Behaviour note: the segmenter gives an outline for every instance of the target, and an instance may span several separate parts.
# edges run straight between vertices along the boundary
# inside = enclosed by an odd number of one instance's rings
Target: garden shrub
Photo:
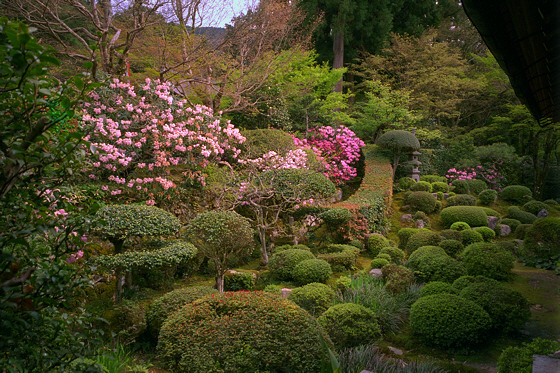
[[[413,272],[406,267],[394,264],[390,264],[383,267],[382,270],[383,277],[385,281],[385,288],[394,294],[401,293],[407,289],[410,285],[414,283],[414,276]]]
[[[412,331],[416,334],[427,344],[446,349],[453,348],[470,347],[480,342],[491,323],[490,317],[482,307],[471,301],[452,294],[441,293],[420,298],[412,305],[410,313],[410,324]]]
[[[358,240],[353,240],[348,243],[348,244],[357,248],[361,251],[365,250],[364,249],[364,243],[362,241]]]
[[[560,350],[560,342],[541,338],[537,338],[532,341],[524,343],[521,347],[511,346],[504,349],[498,359],[498,373],[533,373],[533,355],[548,355]]]
[[[487,216],[492,216],[500,218],[501,216],[501,214],[497,211],[488,207],[479,207],[485,212]]]
[[[455,180],[451,182],[452,186],[452,191],[457,194],[469,194],[470,190],[468,182],[465,180]]]
[[[320,371],[321,361],[327,357],[321,339],[322,329],[310,314],[292,302],[284,299],[275,294],[259,292],[227,292],[213,295],[186,305],[174,313],[162,326],[157,349],[159,357],[166,369],[175,373],[190,372],[207,373],[219,369],[227,372],[272,371],[286,370],[306,372]],[[326,344],[333,346],[329,338],[325,335]]]
[[[425,228],[420,229],[416,228],[401,228],[397,233],[397,234],[399,241],[399,248],[405,250],[409,239],[413,235],[418,232],[423,231],[429,231],[429,229]]]
[[[496,190],[491,189],[487,189],[482,191],[478,194],[478,198],[480,202],[480,204],[484,206],[488,206],[494,203],[496,200],[498,193]]]
[[[471,300],[481,306],[488,314],[492,321],[491,328],[499,332],[509,333],[517,330],[525,324],[529,319],[531,315],[529,302],[520,292],[510,289],[500,284],[491,284],[488,282],[477,282],[469,285],[462,289],[459,295],[463,298]]]
[[[326,225],[333,229],[335,229],[349,222],[352,218],[352,213],[348,209],[344,208],[337,207],[333,207],[319,214],[318,217],[324,221]]]
[[[274,284],[269,284],[268,286],[267,284],[263,290],[264,292],[268,292],[280,295],[282,292],[282,286]]]
[[[544,203],[550,206],[559,206],[560,204],[559,202],[553,199],[548,199],[544,201]]]
[[[443,240],[453,240],[460,241],[461,239],[460,232],[457,230],[449,229],[445,229],[440,232],[442,239]]]
[[[543,209],[548,211],[549,207],[544,203],[539,201],[533,200],[524,204],[523,207],[524,210],[533,214],[536,215]]]
[[[412,185],[415,185],[416,183],[417,182],[413,179],[409,177],[403,177],[399,179],[397,183],[399,190],[404,191],[406,191],[410,189]]]
[[[333,244],[328,246],[321,249],[321,253],[317,255],[317,258],[327,261],[331,266],[332,270],[337,272],[346,270],[350,270],[355,268],[357,260],[360,250],[354,246],[346,245]]]
[[[315,259],[315,257],[309,250],[295,249],[289,249],[275,253],[269,260],[268,267],[273,276],[281,280],[290,280],[292,277],[292,272],[296,265],[305,260],[311,259]]]
[[[495,243],[497,246],[513,254],[515,258],[519,259],[525,257],[528,253],[528,252],[521,242],[517,241],[518,240],[514,240],[512,241],[499,241]]]
[[[415,269],[419,266],[422,259],[425,255],[443,255],[443,256],[447,255],[441,247],[437,246],[424,246],[419,248],[409,255],[408,262],[408,267]]]
[[[405,204],[409,205],[413,211],[422,211],[429,214],[435,211],[436,205],[436,199],[431,193],[424,191],[415,191],[417,192],[412,192],[408,194],[405,198]]]
[[[515,259],[512,253],[498,247],[494,243],[483,242],[474,243],[466,247],[464,251],[460,255],[460,259],[467,271],[468,275],[479,275],[498,280],[507,280],[511,275],[511,269],[513,268]]]
[[[560,260],[560,218],[556,217],[548,217],[537,220],[532,226],[527,229],[524,239],[524,245],[525,249],[534,254],[534,257],[548,259],[555,263]],[[549,268],[553,268],[551,265]]]
[[[307,285],[293,289],[288,296],[288,299],[294,302],[315,317],[319,316],[334,304],[335,292],[330,286],[320,283],[309,283]]]
[[[401,264],[404,260],[405,259],[405,255],[404,251],[398,248],[392,247],[384,247],[386,248],[381,249],[380,254],[388,254],[391,258],[391,262],[392,262],[396,264]],[[378,256],[379,258],[379,253]]]
[[[439,243],[439,247],[443,248],[446,253],[451,257],[455,257],[460,253],[461,253],[464,248],[464,246],[461,241],[457,240],[449,239],[448,240],[444,240]]]
[[[409,188],[410,191],[422,191],[431,192],[431,185],[429,182],[423,181],[418,181]]]
[[[496,286],[501,283],[496,280],[484,276],[476,275],[478,276],[466,275],[460,277],[453,282],[453,287],[456,288],[459,292],[468,286],[475,283],[486,283],[492,286]]]
[[[256,159],[269,152],[273,151],[277,154],[283,155],[295,148],[294,140],[291,134],[278,129],[266,128],[268,129],[243,130],[242,135],[247,139],[239,147],[247,158]]]
[[[464,267],[461,263],[447,255],[441,247],[433,246],[426,246],[420,248],[411,254],[408,261],[409,268],[415,271],[415,275],[423,282],[438,281],[448,282],[450,283],[467,273]]]
[[[370,264],[372,269],[377,269],[382,268],[390,263],[387,259],[379,258],[374,258],[371,262]]]
[[[333,272],[332,273],[331,265],[326,261],[322,259],[309,259],[303,261],[296,265],[292,272],[292,276],[295,281],[299,284],[304,285],[309,283],[318,282],[323,283],[331,277]]]
[[[450,229],[458,231],[469,230],[471,229],[470,225],[464,222],[456,222],[452,224],[451,223]]]
[[[390,262],[392,261],[391,255],[390,255],[386,253],[381,253],[376,256],[377,259],[384,259]]]
[[[271,249],[272,253],[275,253],[291,249],[297,249],[310,251],[310,249],[307,245],[301,244],[294,245],[290,244],[286,244],[278,246],[277,246]]]
[[[224,291],[229,291],[253,290],[255,285],[256,281],[255,277],[253,273],[241,272],[231,272],[231,271],[225,274],[224,281]]]
[[[475,206],[476,204],[476,197],[470,194],[455,194],[457,195],[447,198],[447,205],[450,206]]]
[[[450,227],[453,223],[458,222],[466,222],[469,226],[473,227],[478,226],[486,226],[488,221],[487,216],[482,208],[475,206],[451,206],[443,209],[440,214],[443,223],[445,227]]]
[[[342,275],[337,279],[335,283],[336,285],[336,289],[341,291],[347,289],[352,285],[352,281],[350,277],[347,275]]]
[[[130,300],[125,300],[120,303],[105,311],[102,316],[107,322],[108,334],[115,333],[115,340],[122,345],[128,345],[134,343],[139,336],[146,331],[146,314],[144,306],[141,303]]]
[[[430,224],[430,220],[427,214],[421,211],[418,211],[414,213],[413,218],[414,221],[421,220],[423,221],[426,226],[429,226]]]
[[[504,187],[500,194],[500,198],[505,201],[520,205],[522,205],[527,202],[532,198],[532,191],[528,188],[524,186],[518,185],[511,185]]]
[[[183,306],[187,304],[211,294],[218,293],[215,288],[208,286],[195,286],[191,287],[173,290],[156,299],[148,308],[146,314],[146,319],[148,332],[154,341],[156,342],[163,322],[173,313]]]
[[[515,219],[507,218],[505,218],[501,220],[500,224],[503,224],[508,226],[511,228],[511,232],[515,232],[517,228],[521,223],[519,220]]]
[[[495,238],[496,234],[494,230],[493,230],[488,227],[475,227],[474,230],[475,231],[481,234],[484,240],[484,241],[488,242]]]
[[[420,177],[420,181],[425,181],[431,183],[439,182],[446,183],[447,183],[447,179],[445,176],[433,175],[421,175]]]
[[[371,310],[361,305],[352,303],[337,304],[331,307],[320,316],[317,321],[327,332],[333,341],[337,349],[352,347],[367,344],[373,343],[381,334],[375,313]]]
[[[439,281],[433,281],[424,285],[421,290],[420,297],[424,297],[436,294],[446,293],[449,294],[453,294],[457,295],[458,293],[457,289],[453,287],[450,283]]]
[[[470,192],[478,195],[480,193],[488,188],[487,184],[483,180],[477,179],[469,179],[471,180],[466,180],[469,187]]]
[[[537,218],[535,215],[529,212],[524,211],[520,209],[516,206],[510,206],[507,210],[507,218],[519,220],[522,224],[533,224]]]
[[[432,192],[439,193],[439,192],[443,193],[447,193],[449,190],[449,185],[445,182],[435,182],[431,184],[431,188]]]
[[[444,192],[439,191],[437,192],[436,193],[436,198],[438,202],[444,201],[443,200],[445,196]],[[436,206],[436,207],[438,211],[442,208],[439,205],[438,207],[436,202]]]
[[[484,240],[482,234],[476,231],[471,229],[472,230],[465,230],[461,231],[461,241],[465,247],[473,243],[479,242],[483,242]]]
[[[367,248],[371,255],[376,256],[382,248],[390,246],[388,240],[383,235],[374,233],[368,237],[367,246]]]
[[[515,237],[518,239],[524,240],[526,233],[533,225],[534,224],[521,224],[519,225],[518,225],[515,231]]]
[[[410,254],[420,247],[425,246],[437,246],[441,240],[441,236],[436,232],[427,230],[417,232],[411,236],[407,243],[406,249]]]

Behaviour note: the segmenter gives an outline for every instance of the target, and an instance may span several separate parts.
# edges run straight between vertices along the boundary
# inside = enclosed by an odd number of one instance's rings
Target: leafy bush
[[[476,197],[470,194],[457,194],[454,196],[450,197],[446,200],[448,206],[475,206],[476,204]]]
[[[519,221],[523,224],[533,224],[537,218],[535,215],[529,212],[524,211],[520,209],[516,206],[512,206],[508,207],[507,212],[508,212],[507,217],[511,219],[515,219]]]
[[[321,283],[309,283],[307,285],[293,289],[288,296],[288,299],[294,302],[315,317],[319,316],[334,304],[335,292],[331,287]]]
[[[136,301],[126,300],[122,302],[105,311],[101,316],[108,322],[107,326],[109,334],[115,333],[115,339],[121,344],[126,345],[134,343],[139,336],[146,331],[146,312],[144,306]]]
[[[488,206],[494,203],[496,199],[498,192],[495,190],[491,189],[487,189],[482,191],[481,191],[478,196],[479,202],[480,200],[481,205],[486,206]]]
[[[437,192],[447,193],[449,190],[449,185],[445,182],[433,182],[431,185],[432,189],[431,187],[432,192],[439,193]]]
[[[406,249],[410,254],[420,247],[425,246],[437,246],[441,240],[441,236],[436,232],[428,230],[420,231],[413,234],[410,238],[407,243]]]
[[[390,255],[391,259],[391,263],[392,262],[396,264],[400,264],[404,261],[405,255],[404,251],[398,248],[392,247],[386,247],[382,249],[381,248],[380,254],[386,254]]]
[[[211,294],[218,293],[215,288],[208,286],[195,286],[186,288],[178,289],[171,291],[156,299],[149,307],[146,312],[146,319],[148,332],[154,341],[156,342],[163,322],[173,313],[186,304],[187,304]]]
[[[286,250],[275,253],[269,260],[268,267],[273,276],[282,280],[292,280],[292,272],[296,265],[305,260],[314,259],[316,258],[309,250],[293,249]]]
[[[322,253],[318,254],[317,258],[327,261],[331,266],[332,270],[337,272],[346,270],[350,270],[355,268],[357,260],[360,250],[354,246],[346,245],[338,245],[330,245],[322,249]]]
[[[317,319],[317,322],[323,326],[331,338],[338,349],[372,343],[380,336],[381,332],[376,317],[375,313],[371,310],[361,305],[352,303],[343,303],[332,306]]]
[[[294,245],[290,244],[285,244],[273,248],[272,250],[274,253],[291,249],[298,249],[310,251],[311,250],[307,245],[301,244]]]
[[[461,242],[461,241],[450,239],[447,240],[444,240],[439,243],[439,247],[443,248],[446,253],[451,257],[455,257],[464,250],[464,246]]]
[[[515,219],[507,218],[503,218],[500,223],[508,226],[511,228],[511,232],[515,232],[517,228],[521,223],[519,220]]]
[[[470,192],[469,183],[465,180],[453,180],[452,185],[452,189],[454,193],[459,194],[469,194]]]
[[[309,283],[318,282],[324,283],[329,279],[333,272],[330,265],[327,261],[320,259],[309,259],[301,262],[295,266],[292,272],[292,276],[295,281],[299,284],[305,285]]]
[[[429,182],[423,181],[418,181],[409,188],[409,190],[414,191],[422,191],[431,192],[431,185]]]
[[[349,222],[352,218],[352,214],[348,209],[344,208],[335,207],[327,210],[319,214],[318,217],[322,219],[327,225],[333,229],[335,229]]]
[[[447,255],[441,247],[433,246],[425,246],[420,248],[411,254],[408,261],[408,267],[417,272],[414,274],[421,280],[425,282],[435,281],[452,282],[456,279],[466,274],[465,268],[461,263]]]
[[[486,283],[492,286],[497,286],[499,283],[499,281],[483,276],[477,275],[478,276],[466,275],[456,279],[453,283],[453,287],[457,289],[459,292],[468,286],[475,283]]]
[[[224,291],[230,291],[253,290],[256,282],[255,277],[253,273],[241,272],[231,272],[231,271],[225,274],[224,281]]]
[[[410,313],[410,324],[412,331],[416,334],[427,344],[442,348],[453,348],[468,347],[477,344],[484,335],[491,323],[490,317],[482,307],[471,301],[452,294],[443,293],[420,298],[412,305]]]
[[[512,332],[517,330],[525,324],[529,319],[531,315],[529,302],[520,292],[507,288],[501,284],[492,284],[488,282],[480,282],[470,284],[460,291],[460,296],[476,303],[482,307],[489,315],[492,321],[491,327],[498,332]]]
[[[475,227],[474,230],[475,231],[481,234],[484,240],[484,241],[488,242],[495,238],[496,234],[494,230],[493,230],[488,227]]]
[[[212,295],[196,302],[188,304],[173,314],[162,326],[157,349],[158,354],[166,369],[173,372],[197,372],[204,373],[220,369],[231,372],[288,370],[305,372],[319,371],[323,359],[327,358],[320,336],[322,330],[312,316],[297,305],[274,294],[258,292],[236,292]],[[328,345],[332,345],[329,338],[325,336]]]
[[[483,180],[477,179],[469,179],[471,180],[466,180],[469,187],[469,189],[471,193],[480,194],[480,193],[488,188],[487,184]]]
[[[438,281],[432,281],[423,286],[421,290],[420,297],[425,297],[431,295],[438,294],[442,293],[453,294],[457,295],[458,293],[457,289],[453,287],[450,283]]]
[[[377,259],[384,259],[390,262],[392,261],[391,255],[385,253],[381,253],[376,256]]]
[[[461,241],[465,246],[469,245],[473,243],[480,242],[484,241],[482,234],[474,230],[467,230],[469,229],[461,231]]]
[[[453,240],[460,241],[461,238],[460,233],[458,230],[449,229],[445,229],[441,231],[440,234],[443,240]]]
[[[465,267],[469,275],[479,275],[498,280],[507,280],[511,275],[511,269],[513,268],[515,259],[512,253],[498,247],[494,243],[481,242],[479,243],[474,243],[466,247],[460,257],[461,261]]]
[[[433,184],[434,183],[438,182],[447,183],[447,179],[445,176],[433,175],[421,175],[420,177],[420,181],[425,181]]]
[[[537,220],[533,225],[534,226],[528,228],[524,240],[524,248],[533,253],[535,257],[542,258],[556,262],[560,260],[560,218],[554,217],[548,217]],[[552,268],[552,264],[548,268]]]
[[[518,225],[515,231],[515,237],[518,239],[524,240],[526,233],[533,225],[534,224],[521,224],[519,225]]]
[[[411,207],[415,211],[422,211],[429,214],[435,211],[436,205],[436,199],[431,193],[424,191],[415,191],[417,192],[412,192],[408,194],[405,198],[405,203]]]
[[[455,222],[466,222],[469,226],[473,227],[478,226],[486,226],[488,221],[487,216],[482,208],[475,206],[451,206],[443,209],[440,214],[443,223],[445,227],[449,227]]]
[[[547,199],[549,200],[545,200],[544,203],[550,206],[559,206],[560,204],[559,202],[553,199]]]
[[[381,258],[375,258],[371,261],[370,265],[372,269],[377,269],[382,268],[390,263],[387,259]]]
[[[484,212],[485,212],[487,216],[492,216],[500,218],[501,216],[501,214],[497,211],[488,207],[479,207],[482,208]]]
[[[533,359],[533,355],[548,355],[553,353],[560,349],[560,342],[541,338],[537,338],[530,342],[523,343],[522,347],[510,346],[503,350],[498,360],[498,373],[532,373]]]
[[[501,191],[500,196],[502,200],[516,204],[521,205],[529,201],[532,197],[532,191],[528,188],[524,186],[518,185],[508,185]]]
[[[533,200],[524,204],[523,207],[524,210],[533,214],[536,215],[543,209],[548,211],[549,207],[544,203],[539,201]]]
[[[246,139],[244,143],[239,146],[246,157],[253,159],[258,158],[267,153],[273,151],[277,154],[283,155],[289,151],[295,149],[294,140],[291,134],[278,129],[267,128],[269,129],[259,129],[242,131],[242,134]]]
[[[414,283],[414,274],[408,268],[398,265],[394,264],[390,264],[383,267],[382,270],[383,277],[385,281],[385,288],[393,293],[393,294],[400,293],[406,290],[410,285]]]
[[[471,229],[470,225],[466,223],[461,221],[462,222],[454,222],[450,227],[451,230],[461,231],[465,230],[469,230]]]
[[[412,185],[415,185],[416,183],[417,182],[413,179],[409,177],[403,177],[399,179],[397,183],[399,190],[404,191],[406,191],[410,189]]]
[[[365,250],[364,249],[364,243],[360,240],[359,240],[356,239],[349,242],[348,245],[353,246],[357,248],[361,251]]]
[[[376,256],[382,248],[390,246],[388,240],[383,235],[374,233],[368,237],[367,245],[368,251],[369,251],[371,255]]]
[[[409,239],[411,236],[420,231],[427,231],[430,229],[424,228],[420,229],[416,228],[401,228],[397,233],[397,234],[399,241],[399,248],[405,250]]]

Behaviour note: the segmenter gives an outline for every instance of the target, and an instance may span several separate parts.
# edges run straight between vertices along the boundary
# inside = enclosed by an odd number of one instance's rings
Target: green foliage
[[[455,230],[460,232],[465,230],[469,230],[471,229],[470,225],[464,222],[460,221],[456,222],[454,222],[450,227],[451,230]]]
[[[465,247],[466,246],[477,242],[481,242],[485,240],[482,234],[477,231],[473,229],[467,229],[461,231],[461,241]]]
[[[494,239],[496,235],[495,231],[491,229],[488,227],[475,227],[474,230],[475,231],[481,234],[484,240],[484,241],[488,242]]]
[[[390,263],[389,260],[382,258],[375,258],[371,261],[370,265],[372,269],[378,269],[382,268]]]
[[[343,303],[334,305],[324,312],[316,321],[323,326],[331,338],[338,349],[372,343],[380,336],[381,332],[374,312],[362,305],[350,303]]]
[[[539,201],[533,200],[531,200],[523,205],[524,210],[533,214],[536,215],[543,209],[548,211],[550,209],[547,204],[544,203]]]
[[[436,193],[439,192],[446,193],[449,191],[449,187],[448,183],[444,182],[433,182],[431,185],[431,191]]]
[[[146,319],[148,331],[154,342],[155,340],[156,342],[162,325],[165,320],[178,309],[187,304],[211,294],[217,293],[217,290],[209,286],[194,286],[171,291],[156,299],[149,307],[146,312]]]
[[[459,292],[471,284],[482,283],[488,284],[490,286],[498,286],[499,281],[483,276],[479,275],[475,276],[470,275],[466,275],[456,279],[453,283],[453,287],[457,289]]]
[[[483,180],[477,179],[468,179],[470,180],[466,180],[469,187],[470,192],[479,195],[480,193],[488,188],[487,184]]]
[[[341,208],[335,207],[327,210],[319,214],[318,217],[322,219],[331,229],[335,229],[347,223],[352,219],[352,215],[350,211],[345,208]]]
[[[388,260],[390,263],[392,260],[392,259],[390,255],[385,253],[381,253],[377,255],[376,258]]]
[[[518,226],[522,224],[521,223],[519,220],[515,219],[507,218],[503,218],[500,223],[508,226],[511,228],[511,232],[515,232]]]
[[[420,149],[420,144],[418,140],[415,135],[408,131],[400,130],[395,130],[386,132],[377,139],[376,144],[382,147],[390,150],[394,152],[403,152],[416,150]]]
[[[529,201],[532,197],[532,191],[528,188],[524,186],[518,185],[511,185],[504,187],[500,194],[500,198],[505,201],[521,205]]]
[[[196,372],[205,373],[219,369],[232,372],[259,371],[271,371],[285,369],[296,371],[319,371],[322,359],[327,357],[326,352],[321,343],[322,330],[312,316],[294,303],[274,294],[257,292],[235,292],[212,295],[193,303],[188,304],[173,314],[162,326],[157,349],[159,357],[167,370],[174,372]],[[329,338],[325,336],[328,345],[332,345]]]
[[[405,191],[410,190],[411,187],[416,184],[416,181],[413,179],[409,177],[403,177],[399,179],[396,184],[398,186],[398,190],[401,191]]]
[[[513,332],[519,329],[528,321],[531,316],[529,301],[519,292],[508,288],[500,284],[492,284],[488,282],[480,282],[470,284],[461,290],[460,297],[471,300],[481,306],[489,315],[492,321],[492,328],[498,332]]]
[[[320,283],[309,283],[307,285],[293,289],[288,296],[288,299],[294,302],[315,317],[319,316],[334,304],[335,292],[330,286]]]
[[[408,267],[414,271],[416,276],[422,281],[426,282],[435,281],[452,282],[456,279],[466,274],[465,268],[461,263],[447,255],[441,247],[433,246],[423,246],[418,249],[409,256]]]
[[[386,247],[382,249],[381,250],[379,254],[386,254],[390,255],[391,259],[391,263],[392,262],[396,264],[402,264],[403,261],[404,263],[405,255],[404,251],[398,248],[394,247]]]
[[[241,132],[246,139],[246,141],[241,146],[242,151],[245,156],[252,159],[260,157],[266,153],[273,151],[278,154],[282,155],[295,148],[294,141],[292,135],[279,129],[269,128],[265,129],[248,130]]]
[[[443,248],[446,253],[451,257],[455,257],[464,250],[464,246],[461,241],[452,239],[447,239],[445,240],[444,240],[439,243],[439,247]]]
[[[441,242],[441,237],[438,232],[427,230],[424,230],[417,232],[412,235],[407,242],[406,251],[410,253],[414,252],[414,251],[423,246],[436,246]]]
[[[554,217],[548,217],[546,218],[538,219],[533,225],[527,229],[523,242],[525,249],[534,255],[534,257],[547,261],[546,267],[551,268],[558,265],[557,261],[560,261],[560,218]]]
[[[296,265],[292,271],[292,277],[298,284],[303,285],[315,282],[324,283],[331,277],[333,273],[330,264],[326,261],[322,259],[309,259],[300,262]]]
[[[432,187],[430,183],[425,181],[418,181],[409,188],[409,190],[414,191],[421,191],[432,192]]]
[[[399,247],[404,250],[407,246],[409,240],[411,236],[420,231],[428,231],[428,229],[426,228],[419,229],[417,228],[401,228],[397,233],[397,235],[399,239]]]
[[[445,293],[458,295],[458,290],[452,286],[452,284],[446,282],[436,281],[432,281],[423,286],[421,290],[420,297],[424,297],[436,294]]]
[[[507,210],[507,217],[511,219],[515,219],[519,221],[523,224],[533,224],[537,218],[535,215],[529,212],[524,211],[520,209],[516,206],[510,206]]]
[[[476,204],[476,197],[470,194],[456,194],[455,196],[449,197],[446,201],[448,206],[475,206]]]
[[[273,276],[282,280],[288,280],[292,279],[292,270],[302,261],[316,258],[309,250],[293,249],[288,249],[274,254],[269,260],[268,267]]]
[[[460,231],[458,230],[449,229],[445,229],[440,232],[442,239],[443,240],[454,240],[459,241],[461,240]]]
[[[534,224],[519,224],[516,229],[515,232],[515,237],[518,239],[524,240],[526,233],[533,225]]]
[[[468,245],[460,256],[460,259],[466,269],[468,274],[474,276],[479,275],[498,280],[506,280],[510,278],[515,259],[512,253],[498,247],[494,243],[480,242]]]
[[[431,183],[433,187],[434,182],[435,183],[443,183],[447,185],[447,179],[445,176],[433,175],[421,175],[420,177],[420,181],[425,181]]]
[[[469,347],[480,342],[491,323],[490,317],[482,307],[471,301],[452,294],[442,293],[421,298],[412,305],[410,313],[410,323],[412,331],[416,334],[427,344],[446,349],[453,348]]]
[[[483,209],[487,216],[492,216],[500,218],[501,216],[501,214],[497,211],[488,207],[480,207]]]
[[[424,191],[415,191],[417,192],[412,192],[407,195],[405,199],[405,204],[409,205],[413,211],[422,211],[429,214],[435,211],[436,205],[436,199],[431,193]]]
[[[273,248],[273,252],[279,252],[284,251],[290,249],[297,249],[306,250],[310,251],[310,249],[307,245],[301,244],[293,245],[289,244],[285,244],[285,245],[278,246]]]
[[[482,206],[489,206],[495,202],[498,194],[499,193],[495,190],[491,189],[487,189],[482,191],[478,194],[478,198]]]
[[[398,265],[394,264],[390,264],[383,267],[382,270],[383,277],[385,281],[385,288],[394,294],[401,293],[405,291],[408,287],[414,283],[414,274],[408,268]]]
[[[114,333],[117,341],[121,344],[126,345],[134,343],[139,336],[146,331],[147,326],[146,319],[146,312],[144,306],[140,303],[130,300],[126,300],[119,304],[113,305],[113,307],[105,311],[102,316],[108,323],[107,327],[109,334]]]
[[[443,209],[440,214],[443,223],[445,227],[450,227],[453,223],[458,222],[464,222],[468,224],[472,227],[479,226],[487,226],[487,216],[482,208],[475,206],[451,206]]]
[[[454,193],[459,194],[468,194],[470,193],[470,189],[469,184],[466,180],[455,180],[451,183],[452,185],[452,189]]]
[[[372,256],[377,256],[382,248],[387,247],[389,246],[389,242],[384,236],[380,234],[374,233],[368,237],[367,246],[368,250]]]
[[[319,200],[332,198],[336,192],[336,187],[324,174],[303,169],[281,169],[262,172],[262,179],[269,182],[277,197],[283,199],[288,200],[300,196],[306,196],[305,200],[311,198]]]
[[[322,249],[320,254],[317,255],[317,258],[327,261],[331,266],[332,270],[336,272],[354,269],[359,255],[360,250],[354,246],[346,245],[341,245],[333,244],[335,245],[330,245]]]
[[[233,274],[231,271],[225,274],[224,281],[224,291],[232,291],[253,290],[256,282],[255,276],[253,273],[241,272],[234,271]]]
[[[529,342],[524,343],[521,347],[510,346],[503,350],[498,359],[498,373],[532,373],[533,359],[533,355],[548,355],[553,353],[560,349],[560,342],[541,338],[537,338]]]

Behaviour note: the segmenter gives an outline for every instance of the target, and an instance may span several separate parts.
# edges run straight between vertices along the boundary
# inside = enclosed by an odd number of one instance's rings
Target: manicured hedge
[[[448,206],[475,206],[476,204],[476,197],[470,194],[457,194],[457,195],[450,197],[446,200]]]
[[[286,280],[292,280],[292,272],[296,265],[305,260],[311,259],[315,259],[315,256],[309,250],[295,249],[289,249],[275,253],[270,259],[268,265],[270,272],[279,279]]]
[[[498,280],[507,280],[511,275],[511,270],[514,265],[515,258],[513,254],[499,247],[492,243],[486,242],[482,242],[472,244],[466,247],[459,257],[466,269],[469,275],[479,275]]]
[[[480,226],[486,226],[488,222],[487,216],[482,208],[475,206],[452,206],[444,208],[441,212],[441,218],[443,223],[445,227],[450,227],[452,223],[459,222],[466,222],[469,226],[473,227]]]
[[[407,252],[411,253],[420,247],[425,246],[436,246],[441,242],[441,237],[438,232],[428,230],[424,230],[415,233],[411,236],[407,242],[406,249]]]
[[[409,205],[413,211],[422,211],[428,214],[433,213],[436,209],[436,198],[430,193],[426,191],[415,191],[408,194],[405,199],[405,204]]]
[[[511,346],[506,348],[502,353],[498,359],[498,369],[499,373],[532,373],[533,360],[533,355],[548,355],[560,350],[560,342],[541,338],[537,338],[532,341],[524,343],[521,347]]]
[[[458,293],[457,289],[452,286],[452,284],[440,281],[432,281],[423,286],[420,293],[420,297],[425,297],[431,295],[443,293],[453,294],[457,295]]]
[[[496,200],[498,193],[496,190],[491,189],[488,189],[481,191],[478,195],[481,205],[486,206],[493,204]]]
[[[294,280],[297,284],[303,285],[315,282],[323,283],[327,281],[333,273],[330,265],[327,261],[320,259],[309,259],[303,261],[296,265],[292,272],[292,276]]]
[[[369,252],[374,256],[376,256],[382,248],[390,246],[388,240],[384,236],[380,234],[374,233],[368,237],[367,246]]]
[[[548,217],[537,220],[532,226],[527,229],[524,240],[524,245],[526,249],[534,253],[535,255],[550,258],[560,256],[560,218],[554,217]]]
[[[464,246],[461,242],[461,241],[450,239],[439,242],[439,247],[443,248],[448,255],[452,257],[455,257],[463,251],[464,247]]]
[[[434,246],[426,246],[420,248],[411,254],[408,261],[408,267],[417,272],[414,273],[420,280],[425,282],[436,281],[440,281],[452,283],[456,279],[466,274],[465,268],[461,263],[447,255],[442,248]]]
[[[320,283],[309,283],[307,285],[293,289],[288,296],[288,299],[294,302],[312,315],[317,317],[327,310],[330,307],[334,304],[335,292],[330,286]]]
[[[524,210],[533,214],[536,215],[542,210],[546,210],[548,211],[550,209],[549,206],[542,202],[534,200],[524,203],[523,208]]]
[[[521,209],[516,206],[510,206],[507,210],[508,213],[506,218],[515,219],[519,221],[523,224],[530,224],[534,223],[537,218],[535,215],[529,212],[521,210]]]
[[[521,205],[529,201],[532,197],[532,191],[528,188],[524,186],[518,185],[511,185],[505,187],[500,194],[500,198],[505,201]]]
[[[324,260],[329,263],[333,271],[337,272],[354,269],[356,265],[360,250],[353,246],[347,245],[343,245],[333,244],[321,249],[321,253],[317,255],[317,258]]]

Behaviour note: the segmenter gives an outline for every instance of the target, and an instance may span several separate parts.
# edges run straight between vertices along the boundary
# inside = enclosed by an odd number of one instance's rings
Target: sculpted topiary
[[[400,130],[392,130],[394,131],[389,131],[379,137],[376,144],[393,152],[393,179],[394,179],[396,170],[399,164],[400,156],[405,153],[420,149],[420,143],[414,134],[408,131]]]

